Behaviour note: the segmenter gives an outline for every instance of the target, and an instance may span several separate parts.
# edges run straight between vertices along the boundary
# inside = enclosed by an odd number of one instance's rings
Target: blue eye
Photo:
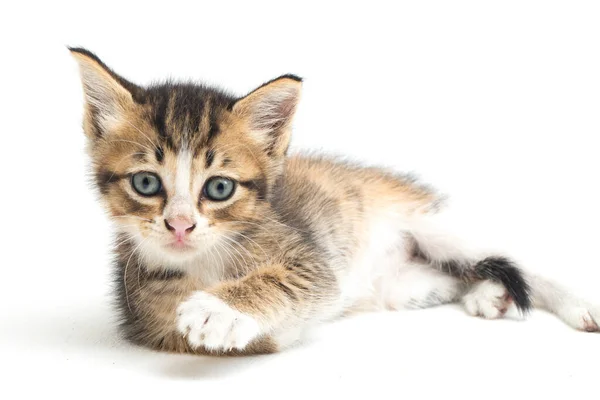
[[[209,199],[215,201],[223,201],[229,199],[233,194],[235,190],[235,182],[231,179],[220,177],[214,177],[209,179],[206,183],[204,187],[204,195]]]
[[[144,196],[151,196],[156,195],[160,191],[161,187],[161,182],[159,178],[156,174],[148,172],[140,172],[133,175],[131,179],[131,184],[135,191]]]

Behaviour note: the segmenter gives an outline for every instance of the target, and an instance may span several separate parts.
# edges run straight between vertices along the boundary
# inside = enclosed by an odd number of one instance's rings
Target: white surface
[[[561,281],[600,304],[599,222],[598,137],[600,130],[600,12],[598,2],[553,1],[455,2],[407,2],[393,7],[372,1],[359,8],[345,3],[319,6],[245,3],[216,5],[202,2],[124,5],[105,1],[92,5],[85,2],[2,5],[0,29],[3,53],[1,68],[2,152],[0,159],[3,182],[0,210],[3,214],[0,308],[0,398],[135,398],[284,397],[319,398],[325,395],[406,398],[596,398],[600,336],[575,332],[553,317],[537,311],[524,323],[507,320],[489,322],[470,317],[458,307],[363,316],[324,327],[303,347],[273,356],[239,359],[217,359],[157,354],[124,344],[118,339],[111,321],[109,282],[109,226],[86,182],[81,125],[82,96],[76,68],[64,45],[88,46],[121,74],[141,84],[165,77],[202,79],[241,94],[279,74],[290,72],[306,77],[293,143],[295,148],[322,149],[415,172],[444,191],[478,223],[485,221],[489,235],[527,262],[527,267]]]

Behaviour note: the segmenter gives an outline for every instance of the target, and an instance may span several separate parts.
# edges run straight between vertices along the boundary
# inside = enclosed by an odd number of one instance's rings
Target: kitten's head
[[[70,51],[79,64],[85,101],[84,127],[95,180],[103,201],[119,230],[135,240],[142,254],[148,254],[159,263],[176,264],[192,259],[212,250],[255,224],[266,210],[273,185],[281,170],[290,139],[290,126],[300,95],[302,79],[291,75],[282,76],[267,83],[241,98],[234,97],[216,89],[194,84],[167,83],[144,88],[125,80],[110,69],[98,57],[84,49],[74,48]]]

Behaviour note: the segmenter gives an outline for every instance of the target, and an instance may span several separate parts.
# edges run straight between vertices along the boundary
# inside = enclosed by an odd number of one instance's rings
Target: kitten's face
[[[89,140],[89,151],[92,158],[95,177],[102,199],[119,230],[135,240],[140,253],[156,263],[174,266],[203,255],[213,255],[229,247],[237,236],[254,227],[267,207],[271,188],[280,170],[289,141],[289,126],[297,104],[301,80],[292,76],[285,76],[272,81],[239,100],[214,89],[191,85],[166,84],[149,88],[140,88],[118,76],[92,54],[82,49],[72,49],[72,53],[79,63],[86,101],[84,128]]]
[[[235,233],[247,230],[260,215],[265,206],[269,161],[252,142],[246,141],[224,123],[220,124],[225,130],[209,143],[193,140],[168,146],[144,119],[131,119],[131,126],[120,126],[113,139],[104,141],[98,147],[103,162],[98,163],[96,175],[105,202],[120,230],[136,238],[140,246],[139,252],[156,260],[171,261],[185,260],[217,246],[230,247],[226,244],[235,240]]]

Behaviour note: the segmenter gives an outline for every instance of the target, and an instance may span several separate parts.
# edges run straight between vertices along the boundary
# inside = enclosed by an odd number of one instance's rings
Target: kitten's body
[[[299,79],[290,75],[271,81],[241,99],[201,86],[167,84],[148,89],[139,88],[115,74],[88,51],[73,49],[81,68],[87,103],[85,129],[89,138],[95,176],[103,198],[121,233],[116,248],[118,297],[125,335],[132,341],[156,349],[181,352],[244,353],[273,352],[294,343],[311,326],[355,310],[418,308],[461,300],[470,314],[491,318],[502,317],[512,302],[524,312],[532,305],[548,308],[577,329],[597,331],[600,312],[546,281],[526,275],[506,257],[468,248],[443,222],[443,209],[439,195],[411,179],[381,169],[360,167],[325,158],[287,155],[291,121],[299,95]],[[149,196],[136,193],[131,176],[145,170],[160,178],[161,190]],[[232,197],[217,201],[206,194],[207,181],[223,175],[236,184]],[[174,228],[183,219],[189,223],[180,232]]]

